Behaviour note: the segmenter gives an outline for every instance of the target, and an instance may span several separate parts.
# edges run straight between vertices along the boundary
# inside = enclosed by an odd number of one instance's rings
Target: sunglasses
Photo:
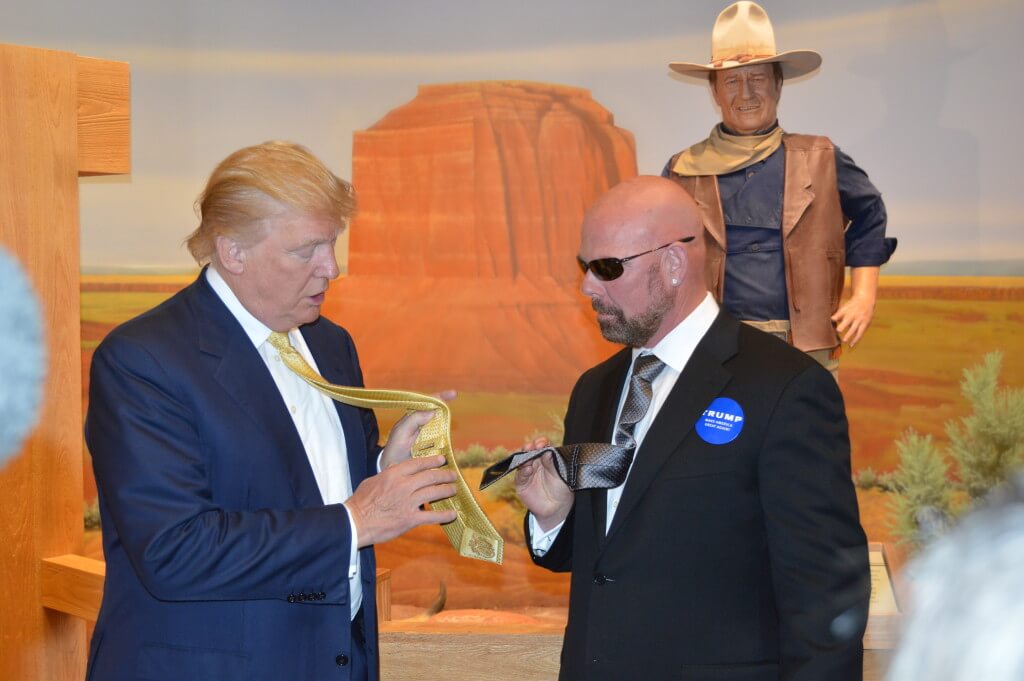
[[[641,256],[661,250],[677,243],[687,243],[694,240],[695,236],[687,236],[643,252],[623,258],[601,258],[589,261],[585,261],[577,256],[577,261],[584,275],[589,271],[593,272],[596,278],[602,281],[611,281],[620,277],[624,271],[624,264]]]

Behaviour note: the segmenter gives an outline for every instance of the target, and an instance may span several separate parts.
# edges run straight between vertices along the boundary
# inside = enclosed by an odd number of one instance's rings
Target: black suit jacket
[[[841,681],[862,678],[862,645],[870,586],[867,550],[851,479],[847,425],[841,393],[831,375],[802,352],[721,312],[694,352],[645,437],[606,537],[606,491],[577,492],[573,511],[548,553],[535,562],[554,571],[572,571],[569,617],[562,653],[561,680],[622,680]],[[619,398],[632,357],[628,348],[586,372],[574,387],[566,418],[565,443],[610,441]],[[744,410],[744,426],[734,441],[716,445],[702,439],[693,425],[717,396],[734,399]]]
[[[340,504],[325,506],[301,441],[273,378],[242,328],[201,275],[196,282],[156,308],[113,330],[99,346],[93,358],[86,435],[98,485],[106,565],[105,589],[90,653],[88,677],[91,681],[214,679],[222,680],[349,679],[351,645],[348,569],[352,537],[346,509]],[[336,383],[361,386],[362,378],[353,342],[345,330],[322,318],[300,330],[324,377]],[[378,432],[373,413],[336,403],[345,436],[353,489],[375,468]],[[376,678],[375,562],[371,547],[359,551],[371,680]]]

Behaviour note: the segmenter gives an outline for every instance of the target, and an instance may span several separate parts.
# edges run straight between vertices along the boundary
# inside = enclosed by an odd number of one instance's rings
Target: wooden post
[[[79,233],[78,175],[120,173],[129,171],[129,77],[127,64],[84,58],[70,53],[0,44],[0,242],[21,262],[38,294],[45,332],[48,369],[40,421],[19,455],[0,472],[0,604],[0,679],[81,680],[85,665],[85,624],[81,619],[44,608],[42,600],[43,558],[80,551],[83,539],[81,367],[80,362]]]

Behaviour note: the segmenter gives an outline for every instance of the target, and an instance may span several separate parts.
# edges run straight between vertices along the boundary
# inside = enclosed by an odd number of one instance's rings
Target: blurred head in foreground
[[[994,491],[985,505],[964,518],[953,530],[930,546],[909,568],[912,588],[909,615],[905,621],[904,634],[887,676],[887,681],[1018,681],[1024,678],[1024,470],[1007,485]]]
[[[31,284],[15,258],[0,247],[0,318],[4,324],[4,342],[0,344],[0,470],[7,460],[17,455],[25,439],[38,420],[45,376],[45,341],[43,337],[39,306]]]

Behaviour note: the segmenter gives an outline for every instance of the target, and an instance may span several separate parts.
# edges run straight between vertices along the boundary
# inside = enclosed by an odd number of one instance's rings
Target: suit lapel
[[[611,442],[613,437],[615,422],[623,385],[632,361],[632,353],[628,348],[613,357],[605,374],[594,392],[598,397],[592,428],[587,441],[598,442]],[[584,497],[592,506],[591,512],[598,546],[603,546],[605,539],[605,529],[607,525],[607,489],[594,489],[582,493]]]
[[[678,452],[683,443],[694,432],[694,424],[713,399],[718,396],[731,378],[731,373],[723,366],[724,362],[736,352],[738,322],[729,316],[720,312],[714,323],[697,346],[644,438],[630,473],[608,534],[609,539],[616,533],[639,503],[665,463]]]
[[[299,435],[276,385],[261,357],[240,325],[209,286],[203,272],[194,285],[194,305],[199,321],[199,349],[214,360],[213,377],[253,423],[249,426],[264,432],[268,441],[267,446],[278,452],[284,462],[294,497],[300,507],[323,505],[322,498]]]
[[[355,373],[354,368],[348,360],[348,348],[340,348],[324,331],[326,327],[318,321],[301,327],[301,332],[319,369],[322,376],[330,382],[337,385],[361,387],[362,383]],[[332,400],[334,406],[339,416],[344,434],[353,491],[368,474],[365,436],[360,414],[357,408]]]

